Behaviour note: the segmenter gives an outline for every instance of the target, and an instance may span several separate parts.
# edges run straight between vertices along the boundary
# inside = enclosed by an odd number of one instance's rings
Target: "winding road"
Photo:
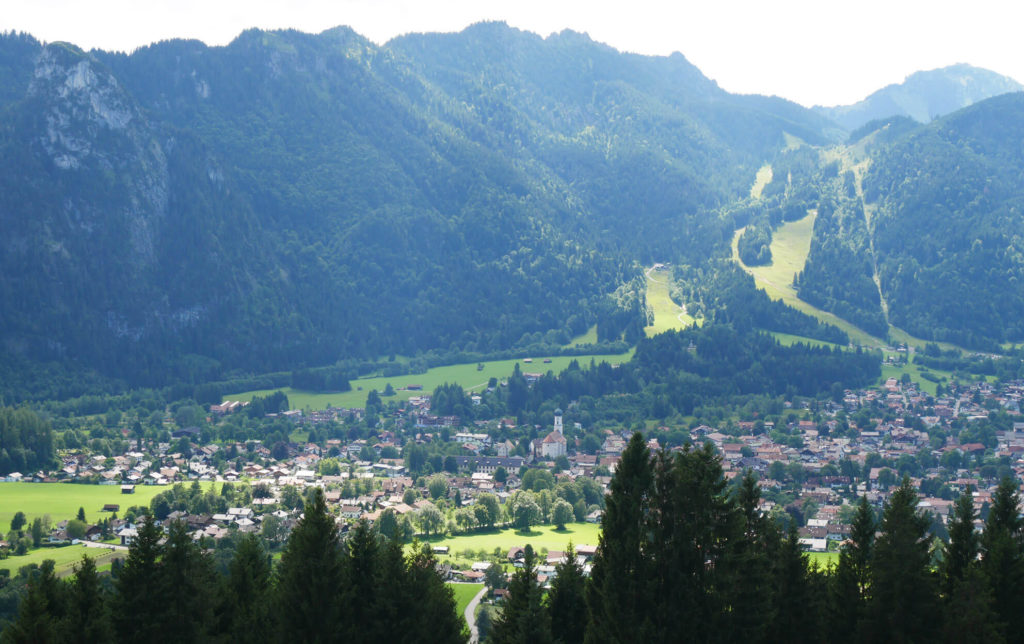
[[[467,606],[464,612],[464,617],[470,628],[471,633],[469,643],[476,644],[479,642],[479,634],[474,614],[477,606],[487,591],[487,586],[484,586],[472,599]]]

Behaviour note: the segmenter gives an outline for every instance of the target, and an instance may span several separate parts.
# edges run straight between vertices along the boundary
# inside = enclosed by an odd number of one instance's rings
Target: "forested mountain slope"
[[[544,39],[497,24],[480,24],[459,34],[410,36],[379,47],[343,27],[316,35],[248,30],[227,47],[208,47],[196,41],[165,41],[127,55],[83,51],[64,43],[41,44],[24,34],[0,36],[0,302],[0,335],[7,355],[62,360],[145,383],[210,379],[232,369],[267,370],[330,363],[341,358],[453,348],[486,351],[539,341],[562,342],[598,321],[609,338],[643,325],[642,297],[624,296],[620,288],[638,275],[637,261],[695,259],[726,253],[732,222],[717,210],[747,190],[757,166],[784,146],[786,132],[812,143],[826,144],[830,123],[783,100],[727,95],[679,55],[661,59],[622,54],[571,31]]]
[[[864,181],[865,199],[878,205],[871,224],[881,283],[893,323],[921,337],[958,342],[970,347],[992,348],[995,343],[1024,338],[1024,204],[1024,93],[1014,93],[984,101],[910,133],[878,152]]]

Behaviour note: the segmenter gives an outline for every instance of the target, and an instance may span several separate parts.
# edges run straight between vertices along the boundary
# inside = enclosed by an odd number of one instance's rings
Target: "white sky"
[[[516,27],[545,35],[570,27],[624,51],[663,56],[677,50],[729,92],[780,95],[808,106],[853,103],[887,84],[899,82],[912,72],[964,62],[1024,80],[1024,4],[1013,0],[867,0],[839,2],[835,0],[615,0],[0,0],[0,30],[26,31],[43,41],[67,40],[82,47],[129,51],[151,42],[171,38],[197,38],[211,45],[225,45],[246,28],[296,28],[310,33],[345,24],[379,44],[398,34],[428,31],[457,31],[479,20],[503,20]]]

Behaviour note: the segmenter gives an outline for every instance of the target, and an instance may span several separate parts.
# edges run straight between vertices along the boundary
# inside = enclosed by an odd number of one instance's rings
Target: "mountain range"
[[[907,77],[903,83],[886,86],[858,102],[851,105],[829,107],[814,107],[815,111],[851,131],[856,130],[871,121],[897,116],[906,116],[920,123],[927,123],[938,117],[946,115],[985,99],[1003,94],[1022,91],[1024,87],[1015,80],[988,70],[965,64],[957,64],[938,69],[917,72]]]
[[[7,364],[53,362],[146,384],[207,381],[235,374],[319,366],[352,359],[445,352],[497,352],[525,346],[559,346],[596,325],[600,341],[635,340],[647,320],[641,267],[660,260],[696,266],[728,255],[731,234],[763,209],[801,213],[844,195],[844,174],[820,152],[847,140],[852,114],[807,109],[782,99],[728,94],[680,55],[649,57],[622,53],[570,30],[544,38],[497,23],[481,23],[456,34],[408,35],[378,46],[345,27],[318,33],[249,30],[223,48],[182,40],[157,43],[128,54],[81,50],[67,43],[42,44],[24,33],[0,36],[0,339]],[[1019,94],[983,102],[931,124],[865,125],[874,164],[856,178],[880,219],[830,233],[852,250],[876,250],[890,316],[923,332],[947,311],[927,298],[944,298],[955,308],[957,291],[995,282],[1012,290],[1018,267],[1019,148],[993,139],[1017,131],[1024,115]],[[1024,312],[1020,298],[1002,298],[984,329],[967,320],[951,320],[933,335],[987,345],[1019,332],[1000,323]],[[977,225],[986,227],[981,242],[984,271],[957,275],[961,287],[945,283],[977,250],[956,236]],[[748,196],[759,167],[791,167],[757,204]],[[921,217],[943,218],[917,250],[895,245]],[[861,108],[861,115],[890,117],[926,104],[929,117],[946,109],[937,91],[899,112]],[[832,304],[844,302],[837,270],[805,271],[809,283],[833,281]],[[934,291],[921,296],[907,276],[911,257]],[[829,232],[816,226],[816,249]],[[984,91],[948,100],[979,100]],[[970,164],[970,181],[954,168]],[[843,304],[855,312],[875,304]]]

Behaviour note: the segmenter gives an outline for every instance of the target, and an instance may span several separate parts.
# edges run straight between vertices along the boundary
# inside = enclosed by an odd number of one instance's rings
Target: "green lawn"
[[[14,514],[19,511],[24,512],[30,521],[36,516],[49,515],[53,523],[66,519],[74,519],[80,506],[84,508],[87,521],[94,523],[105,516],[100,510],[106,504],[117,504],[121,506],[119,516],[123,516],[125,510],[131,505],[149,506],[152,497],[169,488],[166,486],[136,486],[136,493],[122,496],[119,485],[94,485],[63,483],[18,483],[0,482],[0,532],[6,533]]]
[[[659,271],[647,270],[647,288],[646,297],[648,306],[654,311],[654,321],[652,325],[645,327],[645,332],[648,337],[667,331],[688,328],[697,320],[693,317],[684,313],[681,307],[670,298],[669,291],[670,273],[666,271]]]
[[[817,563],[819,567],[826,568],[831,564],[838,565],[839,557],[839,552],[809,552],[807,553],[810,564]]]
[[[438,386],[445,383],[458,383],[468,390],[482,390],[492,376],[501,380],[512,374],[515,364],[519,363],[522,371],[544,373],[551,371],[557,373],[565,369],[572,360],[577,360],[581,366],[587,367],[592,359],[598,363],[605,361],[614,364],[627,362],[632,358],[633,348],[625,353],[614,355],[602,355],[533,357],[529,364],[523,358],[485,362],[483,370],[478,370],[476,363],[444,366],[430,369],[426,373],[391,377],[374,377],[362,378],[352,381],[352,391],[340,393],[315,393],[286,388],[281,389],[288,396],[291,409],[323,409],[329,406],[347,408],[364,407],[369,390],[383,391],[389,382],[396,391],[395,400],[404,400],[416,395],[429,394]],[[259,390],[226,395],[222,399],[247,401],[258,395],[266,396],[276,390]],[[403,388],[413,384],[422,385],[422,391],[409,391]]]
[[[455,598],[457,615],[462,616],[466,608],[472,599],[484,586],[484,584],[468,583],[451,583],[447,585],[453,590]]]
[[[33,563],[39,564],[48,559],[54,560],[56,576],[64,576],[73,573],[74,568],[86,554],[96,562],[98,570],[107,570],[111,568],[113,558],[118,557],[122,558],[126,556],[126,551],[91,548],[79,545],[74,545],[57,548],[42,548],[31,550],[26,554],[21,556],[10,555],[7,559],[0,560],[0,570],[7,569],[14,575],[19,568]]]
[[[513,547],[529,544],[538,552],[542,549],[564,551],[570,540],[575,544],[597,545],[600,528],[599,524],[583,523],[571,523],[562,531],[556,530],[555,526],[536,526],[528,533],[519,532],[511,528],[480,533],[450,537],[433,537],[425,540],[433,546],[449,546],[449,555],[437,557],[439,561],[459,566],[467,566],[480,558],[475,554],[470,558],[463,557],[461,553],[469,549],[475,553],[481,550],[487,551],[489,559],[495,548],[500,548],[504,554]]]

